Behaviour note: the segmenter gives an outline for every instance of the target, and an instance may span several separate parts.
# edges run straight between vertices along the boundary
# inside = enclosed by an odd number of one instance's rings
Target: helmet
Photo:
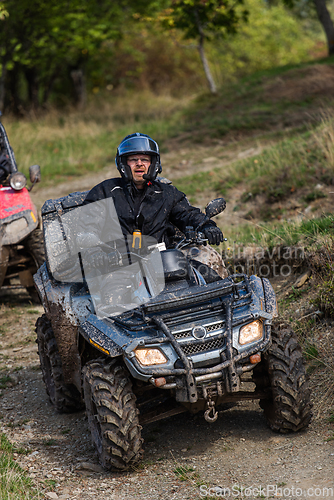
[[[117,149],[117,152],[115,160],[116,165],[123,178],[128,182],[132,179],[132,173],[130,168],[127,164],[126,157],[137,153],[151,155],[151,162],[147,174],[143,177],[147,180],[153,181],[162,170],[160,160],[160,156],[158,144],[151,138],[147,135],[136,132],[136,133],[126,136],[121,142]]]

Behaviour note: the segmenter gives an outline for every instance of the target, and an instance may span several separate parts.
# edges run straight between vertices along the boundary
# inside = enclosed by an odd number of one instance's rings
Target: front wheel
[[[264,356],[264,359],[255,371],[257,386],[260,390],[266,387],[265,379],[269,382],[270,396],[266,399],[259,401],[271,429],[277,432],[286,433],[291,431],[295,432],[305,429],[310,423],[312,416],[310,397],[310,391],[304,364],[301,348],[299,344],[295,333],[290,326],[283,323],[279,323],[272,326],[272,345]]]
[[[97,360],[86,365],[83,370],[83,386],[87,415],[93,443],[98,453],[101,465],[107,469],[111,468],[125,470],[140,460],[143,454],[141,432],[136,405],[136,398],[132,391],[131,381],[124,367],[120,365]]]

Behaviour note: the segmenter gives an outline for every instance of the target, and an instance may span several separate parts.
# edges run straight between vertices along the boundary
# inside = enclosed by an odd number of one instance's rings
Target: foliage
[[[144,10],[151,4],[157,6],[157,1],[148,2],[129,0],[124,0],[117,2],[87,0],[83,2],[79,0],[64,1],[54,0],[4,0],[3,4],[9,14],[3,23],[0,35],[0,56],[3,67],[7,70],[14,72],[16,81],[20,82],[19,75],[25,74],[28,85],[28,93],[35,92],[35,104],[45,103],[49,97],[50,89],[57,78],[64,77],[72,69],[78,68],[82,69],[86,62],[100,47],[103,41],[118,39],[122,34],[122,28],[126,22],[132,19],[135,12]]]
[[[227,256],[238,251],[237,247],[244,247],[248,245],[260,246],[264,248],[271,248],[282,245],[301,249],[296,251],[296,260],[299,256],[303,257],[304,249],[308,247],[314,247],[318,253],[323,240],[329,237],[333,232],[333,216],[325,216],[319,218],[293,222],[284,221],[284,223],[279,222],[269,223],[260,222],[256,223],[241,224],[237,227],[225,228],[224,234],[230,242],[234,242],[234,248],[228,247],[225,252]]]
[[[272,203],[286,198],[306,185],[313,186],[319,183],[330,183],[334,177],[334,170],[315,137],[321,131],[317,131],[313,134],[307,132],[287,138],[279,142],[275,146],[264,149],[261,154],[251,158],[237,161],[223,168],[213,168],[210,173],[198,173],[178,181],[177,185],[182,190],[186,190],[190,196],[210,188],[218,194],[225,195],[230,188],[247,180],[247,191],[241,201],[243,202],[255,197],[260,194],[265,195],[267,202]]]
[[[189,125],[186,130],[191,131],[192,137],[199,141],[204,137],[203,131],[212,138],[218,139],[232,131],[249,131],[263,129],[271,130],[290,120],[292,116],[302,108],[312,107],[313,103],[322,98],[320,93],[314,92],[315,87],[308,88],[305,79],[308,71],[317,71],[314,67],[315,61],[304,63],[271,68],[262,70],[240,79],[235,83],[229,83],[222,86],[218,96],[199,95],[187,110],[185,118]],[[275,81],[282,85],[288,85],[293,89],[298,82],[300,89],[305,82],[305,89],[294,96],[281,97],[275,95]],[[326,76],[321,77],[321,67],[333,63],[334,57],[326,61],[322,60],[316,61],[319,78],[317,85],[322,82],[326,82]]]
[[[6,128],[10,143],[14,150],[19,170],[28,175],[29,165],[36,163],[41,164],[42,181],[37,187],[50,183],[59,182],[65,182],[72,176],[79,176],[92,172],[100,172],[102,168],[108,167],[107,175],[117,174],[114,161],[117,144],[130,132],[139,130],[152,136],[163,146],[164,141],[174,132],[178,125],[182,108],[188,104],[187,100],[174,99],[168,96],[154,97],[151,92],[129,93],[112,96],[108,102],[101,95],[101,102],[96,95],[93,103],[88,105],[84,113],[73,111],[67,114],[56,112],[31,121],[13,119],[5,117],[3,121]]]
[[[169,29],[179,28],[184,34],[185,38],[197,40],[202,37],[206,39],[212,39],[213,36],[223,36],[227,33],[235,33],[241,20],[246,21],[249,12],[245,9],[241,11],[237,11],[236,6],[244,2],[240,0],[233,2],[226,0],[172,0],[171,7],[166,13],[167,14],[163,21],[164,26]]]
[[[86,70],[89,88],[95,93],[100,93],[107,87],[109,95],[118,87],[137,89],[149,89],[156,93],[170,92],[174,95],[182,95],[202,92],[205,87],[205,77],[200,65],[200,60],[197,48],[192,39],[184,41],[183,33],[180,29],[163,30],[155,20],[138,19],[134,29],[127,29],[122,38],[115,43],[108,41],[104,42],[94,56],[87,61]],[[218,85],[226,84],[219,95],[219,100],[225,101],[225,95],[229,92],[230,82],[256,71],[285,64],[298,63],[309,58],[310,53],[322,39],[319,33],[305,28],[305,21],[296,20],[282,5],[267,6],[262,0],[244,0],[244,4],[239,9],[246,8],[249,12],[249,23],[240,23],[237,34],[233,35],[226,34],[223,38],[215,36],[206,42],[206,52],[214,78]],[[234,120],[242,123],[244,116],[242,106],[235,114]],[[222,130],[226,112],[219,112],[220,121],[218,130]],[[277,69],[278,74],[283,70]]]
[[[32,105],[35,109],[50,103],[60,106],[75,101],[74,83],[72,75],[76,71],[82,71],[81,85],[87,82],[89,91],[95,94],[107,89],[108,94],[118,87],[148,89],[158,92],[172,91],[173,95],[203,91],[205,76],[199,65],[200,59],[193,41],[203,35],[206,40],[206,52],[215,78],[219,84],[255,70],[302,59],[319,38],[317,34],[303,31],[303,25],[299,23],[280,6],[266,7],[261,0],[239,0],[235,3],[225,3],[221,0],[189,0],[185,1],[153,0],[145,1],[124,0],[120,2],[71,0],[70,2],[51,0],[4,0],[0,5],[5,6],[9,15],[3,19],[0,35],[0,72],[5,80],[6,95],[6,108],[22,113]],[[201,16],[201,34],[195,30],[194,8]],[[241,23],[247,10],[250,23]],[[0,83],[0,108],[3,99]],[[162,32],[161,23],[169,30]],[[188,41],[182,40],[182,34],[186,36]],[[172,8],[161,10],[170,4]],[[231,35],[237,29],[237,35]],[[191,22],[194,31],[190,30]]]
[[[332,235],[324,244],[322,248],[315,254],[311,256],[310,262],[313,268],[313,270],[318,280],[317,293],[312,302],[317,307],[324,312],[326,316],[333,318],[334,316],[334,239]],[[332,232],[334,227],[334,223],[332,221]]]
[[[237,36],[227,36],[222,40],[216,40],[210,52],[210,58],[212,67],[217,83],[221,85],[237,78],[257,71],[308,60],[310,56],[316,50],[316,44],[320,42],[320,49],[324,42],[322,33],[309,25],[303,20],[297,19],[281,4],[270,5],[258,0],[245,0],[244,6],[249,12],[248,22],[239,25]]]
[[[87,61],[86,70],[88,76],[88,88],[96,95],[104,92],[108,94],[107,99],[121,89],[143,90],[152,91],[156,94],[171,94],[175,96],[189,95],[203,91],[205,82],[203,74],[199,69],[199,57],[192,43],[183,41],[179,33],[165,32],[157,25],[144,21],[138,21],[135,29],[129,29],[120,40],[115,43],[108,41],[104,42],[95,55]]]
[[[171,6],[166,17],[163,21],[163,25],[168,29],[173,29],[177,28],[183,32],[186,39],[193,39],[197,41],[199,52],[210,89],[214,95],[217,91],[216,86],[210,70],[204,48],[204,40],[210,40],[213,36],[222,37],[228,33],[236,34],[240,21],[246,21],[248,16],[247,10],[237,10],[237,6],[243,3],[243,0],[235,0],[234,2],[227,0],[172,0]]]
[[[226,120],[226,133],[239,129],[243,119],[245,124],[255,108],[259,96],[263,97],[263,86],[253,83],[255,76],[252,82],[240,83],[237,87],[231,86],[229,93],[219,99],[192,102],[192,113],[183,111],[189,107],[189,100],[182,100],[165,95],[158,97],[149,92],[134,93],[128,92],[124,94],[112,92],[108,98],[103,93],[97,94],[84,113],[73,112],[66,115],[54,112],[48,116],[31,121],[18,121],[6,118],[5,125],[20,168],[26,174],[30,164],[39,163],[42,168],[42,184],[53,179],[65,180],[68,175],[81,175],[90,171],[99,171],[103,167],[114,163],[114,151],[120,140],[131,130],[140,130],[152,135],[159,142],[164,153],[169,143],[174,148],[182,148],[187,142],[198,143],[203,136],[208,144],[214,145],[219,135],[215,135],[201,123],[201,136],[197,133],[198,122],[194,119],[196,106],[199,114],[204,112],[214,122],[218,112],[217,105],[224,106],[228,100],[231,120]],[[290,110],[304,113],[308,109],[304,102],[291,104],[277,101],[269,115],[263,113],[258,115],[258,120],[254,125],[258,134],[261,129],[268,138],[268,144],[276,142],[275,146],[264,149],[261,155],[230,163],[222,168],[214,168],[210,171],[188,176],[175,182],[176,186],[189,195],[194,203],[200,193],[206,190],[225,196],[230,188],[247,180],[247,196],[254,198],[257,194],[264,194],[270,202],[297,192],[300,187],[310,186],[313,192],[318,182],[329,184],[334,177],[334,164],[331,159],[333,144],[331,132],[334,121],[327,117],[312,131],[303,132],[290,130],[287,138],[278,142],[279,135],[269,135],[272,126],[271,115],[279,122],[284,121],[284,115]],[[203,158],[194,150],[194,160],[199,168]],[[239,122],[232,121],[233,116],[238,117]],[[271,82],[266,76],[266,86]],[[244,196],[239,203],[245,203]],[[191,133],[183,133],[188,128]],[[242,107],[242,114],[237,113]]]
[[[11,69],[16,62],[29,67],[41,64],[45,66],[47,59],[51,67],[63,60],[68,52],[75,53],[75,57],[80,57],[78,53],[86,54],[95,50],[105,37],[111,37],[117,33],[114,25],[108,25],[113,15],[119,19],[120,13],[109,8],[105,2],[99,2],[99,6],[94,2],[87,2],[83,3],[77,0],[66,2],[38,0],[31,1],[23,0],[5,0],[4,4],[10,14],[4,24],[1,35],[2,57],[6,62],[7,68]]]
[[[0,20],[4,20],[8,15],[8,13],[5,8],[3,2],[0,2]]]

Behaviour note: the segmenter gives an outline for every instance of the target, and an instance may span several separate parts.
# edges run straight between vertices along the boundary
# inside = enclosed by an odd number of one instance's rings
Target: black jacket
[[[154,237],[159,242],[164,242],[168,247],[174,232],[174,225],[184,233],[186,226],[197,226],[204,221],[206,226],[215,226],[216,224],[212,221],[197,208],[190,205],[185,195],[173,186],[157,180],[147,184],[143,190],[137,190],[132,183],[126,184],[122,178],[107,179],[90,190],[86,198],[84,204],[112,197],[123,234],[132,234],[135,229],[140,229],[142,234]]]

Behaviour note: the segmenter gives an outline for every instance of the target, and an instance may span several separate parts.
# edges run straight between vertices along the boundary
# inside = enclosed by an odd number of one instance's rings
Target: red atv
[[[40,302],[34,285],[32,276],[44,261],[44,250],[43,235],[39,227],[39,219],[36,207],[32,202],[29,193],[35,183],[40,181],[40,168],[37,164],[30,167],[29,172],[32,186],[27,189],[26,184],[27,180],[24,174],[20,173],[17,168],[14,153],[11,147],[3,124],[0,121],[0,288],[26,288],[34,302]]]

